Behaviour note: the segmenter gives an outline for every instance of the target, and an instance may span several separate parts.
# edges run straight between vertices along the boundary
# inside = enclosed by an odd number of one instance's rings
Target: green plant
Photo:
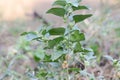
[[[26,35],[29,39],[30,40],[35,40],[39,41],[40,45],[37,49],[33,55],[34,55],[34,59],[39,63],[39,67],[38,68],[35,72],[35,74],[31,74],[36,77],[34,78],[45,80],[74,80],[81,79],[80,75],[81,76],[85,76],[86,78],[87,79],[94,80],[94,76],[91,74],[87,73],[87,69],[85,69],[89,66],[95,66],[91,63],[94,63],[95,58],[94,54],[92,50],[88,48],[84,48],[82,45],[82,43],[85,39],[85,37],[84,33],[80,31],[77,24],[88,18],[92,16],[91,14],[78,14],[74,13],[75,11],[80,10],[88,10],[88,8],[86,6],[78,4],[82,1],[80,0],[56,0],[53,4],[54,7],[47,11],[47,13],[53,14],[62,18],[63,18],[64,22],[66,25],[63,27],[58,26],[60,27],[51,28],[47,25],[43,25],[39,31],[35,32],[25,32],[20,35]]]

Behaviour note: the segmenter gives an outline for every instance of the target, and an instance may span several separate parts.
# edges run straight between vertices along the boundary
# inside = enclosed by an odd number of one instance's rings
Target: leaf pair
[[[64,8],[52,8],[46,12],[49,13],[53,14],[57,16],[64,17],[64,16],[66,13],[66,12]],[[73,18],[75,22],[76,23],[80,22],[86,19],[87,18],[91,17],[93,15],[89,14],[85,14],[87,15],[74,15]],[[81,6],[77,7],[73,7],[73,10],[84,9],[88,9],[84,6]]]

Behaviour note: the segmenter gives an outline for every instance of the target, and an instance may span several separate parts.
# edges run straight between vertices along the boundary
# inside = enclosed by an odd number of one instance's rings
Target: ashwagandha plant
[[[88,77],[89,79],[90,80],[94,80],[94,77],[86,71],[87,66],[93,66],[93,61],[94,63],[95,58],[94,54],[92,50],[88,48],[84,48],[82,45],[82,41],[86,40],[85,39],[85,36],[83,32],[82,33],[77,25],[77,24],[88,18],[92,16],[91,14],[78,14],[74,13],[75,11],[80,10],[88,10],[88,7],[78,4],[82,1],[80,0],[56,0],[53,4],[53,8],[52,8],[47,11],[47,13],[53,14],[62,18],[63,18],[64,22],[67,25],[60,27],[49,27],[49,25],[43,25],[39,31],[35,32],[25,32],[20,35],[25,35],[31,40],[35,40],[39,42],[39,45],[33,55],[36,62],[37,60],[39,64],[39,66],[35,72],[35,74],[31,74],[37,79],[44,80],[81,80],[81,76],[85,76],[87,80]]]

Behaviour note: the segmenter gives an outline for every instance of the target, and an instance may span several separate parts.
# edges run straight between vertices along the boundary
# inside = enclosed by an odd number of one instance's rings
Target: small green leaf
[[[42,35],[45,35],[47,32],[47,30],[43,30],[42,33]]]
[[[43,60],[45,56],[45,52],[40,48],[37,48],[37,49],[34,54],[34,56],[35,56],[40,59]]]
[[[42,39],[42,37],[37,37],[32,39],[33,40],[37,40],[38,41]]]
[[[28,32],[26,35],[26,39],[29,41],[34,40],[32,39],[37,38],[37,33],[35,32]]]
[[[79,2],[81,2],[81,0],[66,0],[66,2],[71,4],[73,6],[78,7],[79,6]]]
[[[73,11],[84,9],[88,9],[87,10],[89,9],[85,6],[77,6],[79,7],[72,6]]]
[[[36,35],[36,32],[24,32],[20,35],[23,36],[28,34],[32,34]]]
[[[85,37],[83,33],[79,33],[79,30],[75,30],[71,33],[70,37],[70,41],[75,42],[77,42],[85,40]]]
[[[53,5],[54,7],[54,5],[65,6],[66,5],[66,1],[64,0],[58,0],[54,2]]]
[[[90,14],[86,14],[88,15],[74,15],[73,18],[75,22],[76,23],[80,22],[86,19],[87,18],[91,17],[93,15]]]
[[[53,47],[61,42],[64,38],[62,37],[58,37],[52,40],[49,40],[48,42],[48,46],[49,48],[53,48]]]
[[[54,52],[51,57],[52,61],[56,60],[64,54],[62,51],[56,51],[58,52]]]
[[[50,35],[63,35],[65,32],[65,28],[60,27],[58,28],[53,28],[48,31]]]
[[[83,50],[83,49],[80,43],[78,41],[75,46],[74,50],[75,54],[77,52],[82,52]]]
[[[44,77],[48,74],[45,70],[41,70],[36,73],[36,77],[41,79],[42,78],[40,77]],[[42,79],[43,80],[45,78]]]
[[[40,61],[40,58],[34,55],[34,59],[36,62]]]
[[[24,32],[20,35],[22,36],[26,36],[26,39],[29,41],[34,40],[32,39],[37,38],[37,33],[35,32]]]
[[[35,56],[40,59],[44,59],[45,54],[42,52],[39,53],[38,51],[36,54],[35,52]]]
[[[28,32],[27,32],[23,32],[23,33],[19,35],[23,36],[28,34]]]
[[[57,46],[57,50],[63,50],[64,49],[63,46]]]
[[[57,16],[64,17],[65,13],[65,9],[63,8],[52,8],[46,12],[49,13],[53,14]]]
[[[45,55],[44,59],[46,63],[47,62],[51,62],[52,60],[51,59],[51,55]]]
[[[81,52],[88,53],[91,51],[87,49],[83,49],[83,51]]]

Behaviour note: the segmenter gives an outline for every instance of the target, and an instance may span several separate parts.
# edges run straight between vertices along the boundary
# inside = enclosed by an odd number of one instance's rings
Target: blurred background
[[[3,67],[3,64],[5,67],[1,70],[0,68],[0,74],[2,74],[7,67],[6,66],[6,62],[9,63],[9,62],[13,57],[15,54],[16,53],[24,53],[24,54],[32,52],[30,47],[30,43],[26,41],[22,38],[20,36],[21,33],[25,31],[32,31],[36,30],[43,24],[41,20],[44,19],[51,24],[57,26],[57,25],[61,25],[61,23],[63,23],[62,19],[56,16],[48,14],[46,14],[46,12],[51,6],[54,0],[0,0],[0,67]],[[80,24],[79,23],[80,29],[84,31],[86,36],[86,46],[91,47],[94,51],[95,53],[98,57],[98,63],[101,59],[101,56],[104,54],[110,55],[114,57],[115,58],[119,58],[120,54],[120,0],[83,0],[81,4],[86,5],[91,9],[88,11],[81,11],[82,15],[84,13],[91,13],[94,15]],[[17,61],[15,67],[18,66],[20,67],[18,68],[20,69],[14,69],[20,73],[22,73],[23,70],[25,70],[24,65],[30,65],[32,67],[36,66],[34,65],[36,64],[33,65],[34,62],[30,56],[29,58],[31,59],[25,58],[24,64],[21,59]],[[18,65],[22,65],[24,66],[20,66]]]

